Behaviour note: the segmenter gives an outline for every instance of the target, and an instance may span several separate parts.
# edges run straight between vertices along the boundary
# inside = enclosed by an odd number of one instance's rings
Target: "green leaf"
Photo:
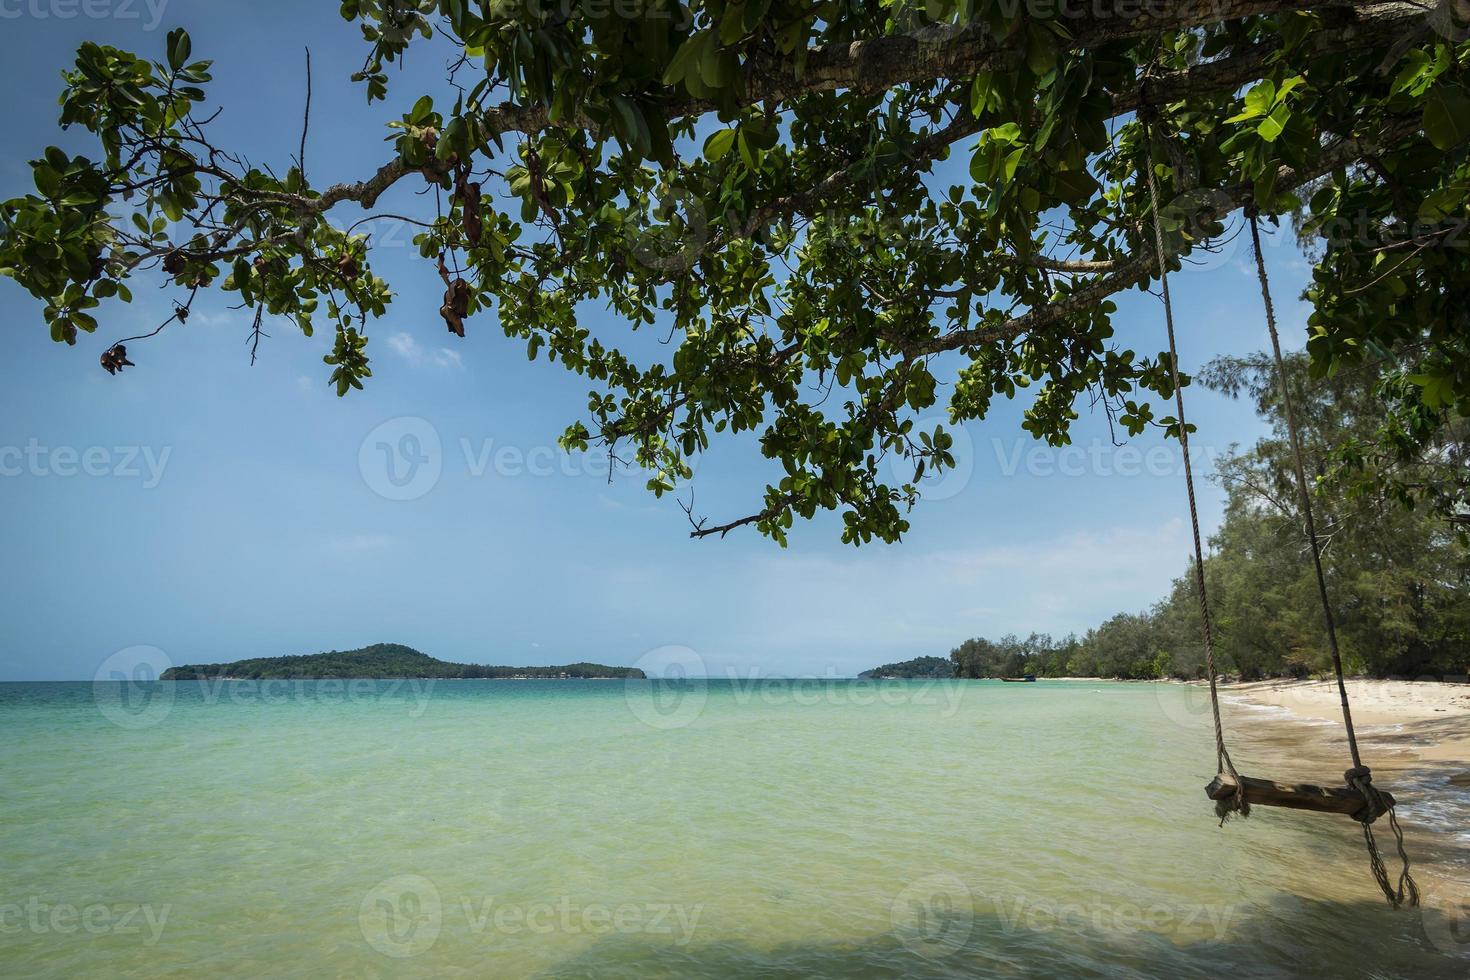
[[[1039,78],[1049,73],[1056,64],[1057,53],[1053,35],[1039,26],[1034,25],[1027,31],[1026,48],[1026,63],[1031,72]]]
[[[167,40],[167,53],[170,69],[176,72],[181,70],[187,65],[192,48],[190,37],[184,29],[177,29],[169,33]]]
[[[666,68],[662,78],[663,84],[675,85],[697,69],[703,48],[709,36],[706,32],[692,35],[686,39],[676,52]]]
[[[1009,182],[1013,179],[1020,161],[1026,150],[1026,146],[1021,146],[1012,151],[1005,159],[1003,170],[1004,179]]]
[[[1020,140],[1021,131],[1020,124],[1013,122],[1009,122],[986,131],[987,139],[997,142],[1012,144]]]
[[[37,164],[34,171],[34,183],[43,196],[50,198],[56,198],[61,192],[61,176],[49,166]]]
[[[1060,171],[1053,174],[1053,194],[1067,204],[1079,205],[1090,199],[1098,191],[1099,186],[1094,178],[1084,170]]]
[[[1276,92],[1274,83],[1269,78],[1262,81],[1248,91],[1244,99],[1243,111],[1226,119],[1227,123],[1240,122],[1266,115],[1275,103]]]
[[[994,91],[994,74],[985,70],[976,74],[972,85],[971,96],[971,113],[978,117],[988,108]]]
[[[730,128],[717,131],[706,140],[703,149],[703,154],[706,159],[712,161],[722,158],[730,151],[734,144],[738,129]]]
[[[1458,145],[1470,135],[1470,97],[1460,85],[1440,84],[1430,91],[1425,101],[1423,121],[1426,133],[1433,144],[1442,151],[1446,151]]]
[[[1281,135],[1290,119],[1290,108],[1283,103],[1276,106],[1268,117],[1258,125],[1257,132],[1266,141],[1272,143]]]

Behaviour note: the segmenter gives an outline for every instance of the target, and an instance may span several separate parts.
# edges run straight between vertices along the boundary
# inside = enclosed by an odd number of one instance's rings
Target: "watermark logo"
[[[684,947],[692,942],[704,905],[687,905],[665,902],[583,903],[566,894],[554,900],[509,903],[493,895],[462,895],[444,900],[434,882],[420,875],[406,874],[385,879],[366,893],[359,908],[359,923],[363,937],[374,950],[393,959],[406,959],[427,953],[436,942],[447,920],[452,920],[457,935],[478,936],[485,945],[493,948],[498,937],[525,935],[540,936],[556,933],[601,936],[617,933],[669,937],[675,946]]]
[[[192,684],[190,692],[203,706],[229,705],[235,707],[268,706],[288,704],[376,704],[403,708],[408,718],[419,719],[427,712],[438,679],[434,678],[405,678],[383,679],[357,678],[244,678],[183,676],[179,681]]]
[[[999,895],[993,897],[993,903],[1003,930],[1009,935],[1020,931],[1043,934],[1056,932],[1097,934],[1102,933],[1134,934],[1145,931],[1192,941],[1202,940],[1219,942],[1228,938],[1237,907],[1232,905],[1151,903],[1098,901],[1057,903],[1046,900],[1034,900],[1023,895]]]
[[[443,455],[439,433],[433,425],[423,418],[412,416],[402,416],[387,421],[374,428],[361,443],[358,456],[359,470],[365,483],[373,492],[386,499],[394,501],[406,501],[418,499],[429,493],[437,484],[442,471]]]
[[[1234,209],[1233,201],[1222,190],[1206,187],[1194,187],[1161,206],[1159,217],[1166,232],[1180,232],[1184,237],[1173,254],[1179,258],[1182,272],[1211,272],[1228,265],[1235,259],[1242,240],[1250,240],[1242,225],[1230,226],[1224,223]],[[1191,176],[1190,183],[1197,181],[1197,176]]]
[[[459,903],[459,910],[464,916],[471,934],[528,935],[547,935],[551,933],[605,935],[614,933],[672,937],[675,946],[684,947],[692,942],[703,908],[702,904],[690,906],[663,902],[628,902],[612,905],[601,903],[579,903],[564,894],[556,902],[505,903],[490,895],[479,899],[465,897]]]
[[[1430,942],[1440,951],[1454,958],[1470,961],[1470,882],[1456,881],[1439,881],[1433,888],[1427,889],[1421,906],[1423,927]]]
[[[1470,36],[1470,0],[1438,0],[1426,18],[1431,28],[1445,39],[1455,42],[1463,41]]]
[[[949,955],[963,947],[970,937],[974,924],[974,903],[970,889],[956,875],[939,872],[914,881],[902,890],[891,903],[890,914],[893,933],[903,945],[911,951],[927,958],[939,958]]]
[[[93,686],[94,702],[103,716],[119,727],[131,730],[145,729],[159,724],[171,712],[175,696],[175,684],[159,680],[164,671],[173,666],[171,658],[156,646],[138,645],[118,651],[104,660],[94,675]]]
[[[153,489],[161,484],[173,447],[131,446],[45,446],[37,438],[32,438],[24,445],[0,446],[0,477],[67,478],[76,477],[130,479],[139,480],[144,489]]]
[[[1152,686],[1156,704],[1161,714],[1170,722],[1182,729],[1196,731],[1211,725],[1213,714],[1209,687],[1205,684],[1195,683],[1177,684],[1159,683]]]
[[[734,702],[742,706],[757,703],[772,707],[788,706],[805,707],[821,706],[866,708],[880,705],[892,707],[904,705],[936,709],[940,718],[946,720],[955,717],[967,688],[963,684],[937,679],[905,679],[847,678],[830,672],[824,676],[767,677],[757,668],[741,674],[729,669],[726,679]]]
[[[1025,436],[1011,439],[992,438],[991,445],[997,470],[1002,477],[1009,479],[1023,474],[1035,478],[1175,479],[1184,473],[1183,453],[1177,443],[1150,446],[1146,449],[1134,443],[1117,443],[1096,439],[1084,444],[1071,444],[1061,447],[1042,445]],[[1196,472],[1209,472],[1225,454],[1213,445],[1191,442],[1191,461]]]
[[[645,679],[627,678],[624,684],[625,701],[635,717],[651,727],[662,730],[680,729],[690,724],[703,712],[708,696],[705,663],[697,652],[687,646],[667,645],[647,652],[633,665],[644,672]]]
[[[654,208],[654,217],[664,223],[637,224],[631,231],[630,252],[640,264],[660,272],[677,274],[687,272],[695,265],[710,239],[709,222],[702,203],[697,196],[683,189],[669,189]]]
[[[142,936],[142,944],[147,947],[155,946],[160,939],[172,908],[170,904],[105,903],[97,902],[80,905],[70,903],[44,902],[37,896],[30,896],[25,902],[0,904],[0,935],[13,935],[25,932],[37,935]]]
[[[948,449],[954,460],[954,465],[939,469],[928,463],[923,474],[915,481],[916,459],[898,452],[889,455],[890,473],[899,485],[913,484],[919,491],[923,500],[929,502],[950,499],[964,491],[973,478],[975,467],[975,449],[972,436],[964,426],[951,424],[947,417],[941,414],[922,417],[914,422],[910,437],[918,441],[920,433],[931,434],[940,429],[953,440]]]
[[[392,958],[407,958],[426,952],[434,945],[442,928],[443,910],[439,893],[433,882],[423,876],[410,874],[391,877],[379,883],[365,895],[359,909],[359,925],[363,937],[374,950]]]
[[[418,500],[433,490],[447,470],[470,479],[558,479],[591,480],[604,485],[620,479],[645,477],[642,468],[616,458],[609,446],[591,446],[585,451],[569,452],[555,444],[519,445],[494,438],[462,435],[446,444],[437,427],[421,417],[407,416],[390,419],[373,429],[359,445],[358,466],[363,482],[377,495],[392,501]],[[697,468],[698,454],[685,461],[691,473]]]
[[[141,21],[143,31],[154,32],[162,23],[169,0],[0,0],[0,20],[9,21],[25,19],[41,21],[59,20],[68,22],[79,18],[91,20]]]

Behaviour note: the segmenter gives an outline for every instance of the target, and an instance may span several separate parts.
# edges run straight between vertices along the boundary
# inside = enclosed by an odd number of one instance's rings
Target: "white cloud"
[[[243,329],[248,329],[253,321],[253,312],[248,313],[232,310],[217,311],[201,310],[191,310],[189,325],[196,327],[203,327],[212,329],[226,327],[239,327]]]
[[[406,332],[398,332],[387,337],[387,344],[390,349],[408,363],[415,366],[439,369],[463,369],[462,359],[458,351],[445,347],[430,349],[421,346],[413,336]]]

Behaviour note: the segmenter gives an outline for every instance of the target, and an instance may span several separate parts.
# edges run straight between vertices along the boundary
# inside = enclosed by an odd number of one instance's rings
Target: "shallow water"
[[[1196,691],[1178,686],[1081,682],[690,682],[468,682],[0,684],[0,976],[263,974],[278,976],[1264,976],[1470,976],[1466,877],[1465,795],[1402,793],[1411,846],[1437,890],[1429,913],[1391,911],[1368,878],[1358,826],[1342,818],[1263,811],[1219,829],[1200,790],[1214,770],[1209,725]],[[1291,749],[1248,736],[1237,760]]]

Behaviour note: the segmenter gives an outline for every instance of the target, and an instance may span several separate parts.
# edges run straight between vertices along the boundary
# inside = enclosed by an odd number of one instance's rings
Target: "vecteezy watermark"
[[[292,703],[401,703],[406,706],[408,718],[421,718],[427,710],[437,678],[354,679],[338,678],[308,679],[280,678],[221,678],[195,679],[184,678],[179,682],[192,684],[191,691],[202,705],[265,706]]]
[[[633,223],[628,227],[633,239],[628,250],[640,264],[661,272],[675,274],[687,272],[693,268],[710,240],[710,224],[702,203],[698,196],[681,189],[666,189],[656,206],[655,216],[664,219],[662,223]]]
[[[419,416],[400,416],[377,425],[363,440],[358,449],[358,469],[369,490],[391,501],[416,501],[434,490],[447,468],[473,479],[588,479],[603,483],[627,477],[644,478],[646,473],[615,458],[607,447],[591,447],[586,452],[569,453],[555,445],[522,446],[488,437],[459,436],[448,453],[438,428]],[[1023,474],[1037,478],[1177,478],[1183,474],[1183,455],[1176,443],[1149,447],[1099,440],[1062,447],[1044,446],[1025,436],[1012,439],[991,438],[994,472],[1007,479]],[[948,424],[941,415],[916,420],[912,431],[915,440],[944,428],[954,465],[939,468],[928,464],[916,480],[916,458],[892,451],[887,458],[890,479],[898,486],[913,484],[925,502],[948,500],[962,493],[974,480],[978,470],[987,469],[978,456],[974,438],[965,426]],[[1191,458],[1197,471],[1208,472],[1226,452],[1208,444],[1191,443]],[[693,470],[698,456],[685,460]]]
[[[516,19],[534,27],[548,23],[565,23],[575,14],[590,20],[616,18],[619,22],[640,21],[672,21],[675,30],[682,32],[692,24],[693,11],[681,4],[669,3],[659,0],[559,0],[491,0],[489,5],[490,16],[496,19]]]
[[[373,949],[389,957],[404,958],[415,956],[430,949],[437,939],[443,924],[443,910],[439,892],[432,881],[420,875],[400,875],[383,880],[367,892],[359,907],[359,927],[364,938]]]
[[[467,474],[476,479],[492,475],[504,478],[593,478],[604,482],[620,475],[637,473],[632,467],[617,465],[610,451],[595,446],[586,452],[571,454],[555,446],[544,445],[527,448],[508,444],[498,444],[491,437],[476,441],[461,436],[459,443]]]
[[[0,20],[10,21],[24,19],[43,21],[54,20],[68,21],[80,18],[90,20],[142,21],[143,31],[155,31],[162,22],[169,0],[0,0]]]
[[[1126,443],[1120,445],[1101,440],[1061,447],[1041,446],[1029,438],[1003,439],[990,440],[998,469],[1003,477],[1010,478],[1022,473],[1032,477],[1046,478],[1059,477],[1070,478],[1093,477],[1131,479],[1145,477],[1172,478],[1182,476],[1184,471],[1183,455],[1177,444],[1152,446],[1146,449]],[[1191,460],[1196,472],[1210,472],[1225,454],[1212,446],[1191,442]]]
[[[1236,915],[1236,906],[1226,904],[1190,903],[1186,904],[1097,901],[1057,902],[1034,899],[1021,895],[1002,895],[992,897],[994,909],[1003,930],[1010,933],[1022,930],[1035,933],[1068,932],[1121,933],[1152,932],[1158,934],[1221,941],[1228,937],[1230,925]]]
[[[670,937],[676,946],[685,947],[692,941],[704,906],[663,902],[583,903],[566,894],[553,900],[529,902],[505,902],[492,895],[463,896],[446,904],[434,882],[422,875],[391,876],[369,890],[359,906],[359,924],[363,937],[374,950],[393,958],[409,958],[429,951],[437,940],[448,917],[462,918],[465,930],[472,936],[484,937],[488,945],[495,937],[560,933],[574,935],[634,934]]]
[[[891,453],[888,458],[891,476],[899,485],[913,484],[919,491],[923,500],[929,502],[949,499],[961,493],[971,482],[975,467],[975,452],[973,438],[964,426],[950,423],[946,415],[935,415],[916,419],[911,432],[911,438],[918,439],[920,433],[931,434],[941,430],[951,438],[949,450],[955,465],[942,468],[927,465],[922,476],[915,480],[916,464],[915,460],[900,453]]]
[[[430,422],[418,417],[404,416],[388,420],[373,429],[364,439],[359,448],[358,460],[359,470],[366,484],[378,495],[393,501],[406,501],[420,498],[432,490],[440,478],[443,462],[442,448],[438,431]]]
[[[890,903],[890,918],[893,934],[910,951],[928,958],[938,958],[949,955],[963,947],[969,939],[974,925],[974,905],[972,893],[966,884],[952,873],[938,873],[916,880],[905,887]]]
[[[891,479],[900,484],[914,484],[925,502],[954,498],[969,487],[980,469],[1009,480],[1021,475],[1042,479],[1063,478],[1173,479],[1184,475],[1183,454],[1177,443],[1147,446],[1096,439],[1088,443],[1054,447],[1038,443],[1029,437],[991,438],[989,455],[994,461],[994,468],[977,459],[976,443],[964,425],[944,425],[944,432],[952,438],[950,449],[955,464],[941,470],[926,466],[924,473],[915,481],[916,461],[899,453],[889,454],[888,463]],[[1226,453],[1209,444],[1191,443],[1191,459],[1196,471],[1209,472]],[[916,422],[913,432],[932,432],[945,420],[941,417],[929,417]]]
[[[32,934],[142,936],[142,945],[152,947],[159,941],[172,908],[171,904],[107,903],[97,902],[80,905],[62,902],[44,902],[37,896],[31,896],[21,902],[0,903],[0,935],[13,935],[28,932]]]
[[[93,446],[81,448],[73,446],[46,446],[34,437],[23,446],[0,446],[0,477],[70,478],[74,477],[140,479],[144,489],[154,489],[161,482],[173,448],[166,446],[159,449],[149,446]]]
[[[93,699],[102,715],[119,727],[134,730],[152,727],[162,722],[173,709],[182,685],[187,685],[189,703],[210,706],[225,704],[238,707],[289,704],[327,704],[375,702],[404,705],[409,718],[421,718],[427,710],[437,678],[356,679],[334,678],[319,679],[198,677],[185,676],[165,681],[159,678],[174,665],[168,655],[156,647],[141,645],[120,650],[106,659],[93,676]]]
[[[1437,949],[1454,958],[1470,961],[1470,882],[1443,880],[1426,889],[1421,907],[1423,927],[1428,938]]]
[[[1438,0],[1426,19],[1434,31],[1449,40],[1458,42],[1470,37],[1470,3],[1465,0]]]
[[[709,678],[704,661],[696,651],[684,646],[662,646],[643,655],[635,664],[646,677],[625,679],[624,697],[634,717],[651,727],[666,731],[689,726],[705,711],[711,683],[719,683],[722,698],[741,706],[756,704],[773,707],[849,706],[859,708],[906,705],[937,709],[941,720],[955,716],[965,691],[963,684],[934,679],[902,681],[844,677],[832,673],[826,676],[766,677],[758,668],[741,672],[727,669],[722,677]]]
[[[369,489],[388,500],[409,501],[424,497],[437,485],[446,468],[446,451],[439,430],[425,419],[412,415],[387,420],[374,428],[359,445],[358,470]],[[585,452],[569,453],[555,445],[523,446],[498,442],[495,438],[460,436],[457,441],[458,456],[450,454],[456,465],[462,461],[463,473],[472,479],[548,479],[553,478],[590,479],[602,482],[625,476],[647,477],[641,470],[618,462],[606,447],[591,447]]]
[[[682,947],[691,943],[704,907],[701,903],[691,906],[667,902],[578,903],[569,896],[562,896],[555,901],[520,903],[499,902],[491,895],[477,900],[466,898],[459,901],[458,910],[465,918],[472,934],[496,933],[506,935],[524,934],[543,935],[555,933],[600,935],[613,934],[638,934],[671,937],[674,945]]]
[[[697,652],[686,646],[668,645],[648,651],[632,665],[643,672],[644,678],[628,677],[624,682],[624,697],[629,708],[636,718],[651,727],[662,730],[684,728],[702,715],[708,696],[705,661]]]
[[[131,730],[148,728],[159,724],[172,711],[175,695],[174,683],[160,681],[161,674],[174,665],[168,655],[157,647],[138,645],[120,650],[105,659],[94,674],[93,685],[94,702],[103,716],[119,727]]]
[[[757,703],[772,706],[792,705],[805,707],[818,705],[867,707],[877,705],[897,706],[907,705],[939,709],[940,719],[951,719],[957,712],[966,688],[954,681],[929,678],[913,680],[849,678],[830,673],[826,676],[764,677],[757,668],[742,675],[727,670],[726,676],[734,703],[743,705]]]

